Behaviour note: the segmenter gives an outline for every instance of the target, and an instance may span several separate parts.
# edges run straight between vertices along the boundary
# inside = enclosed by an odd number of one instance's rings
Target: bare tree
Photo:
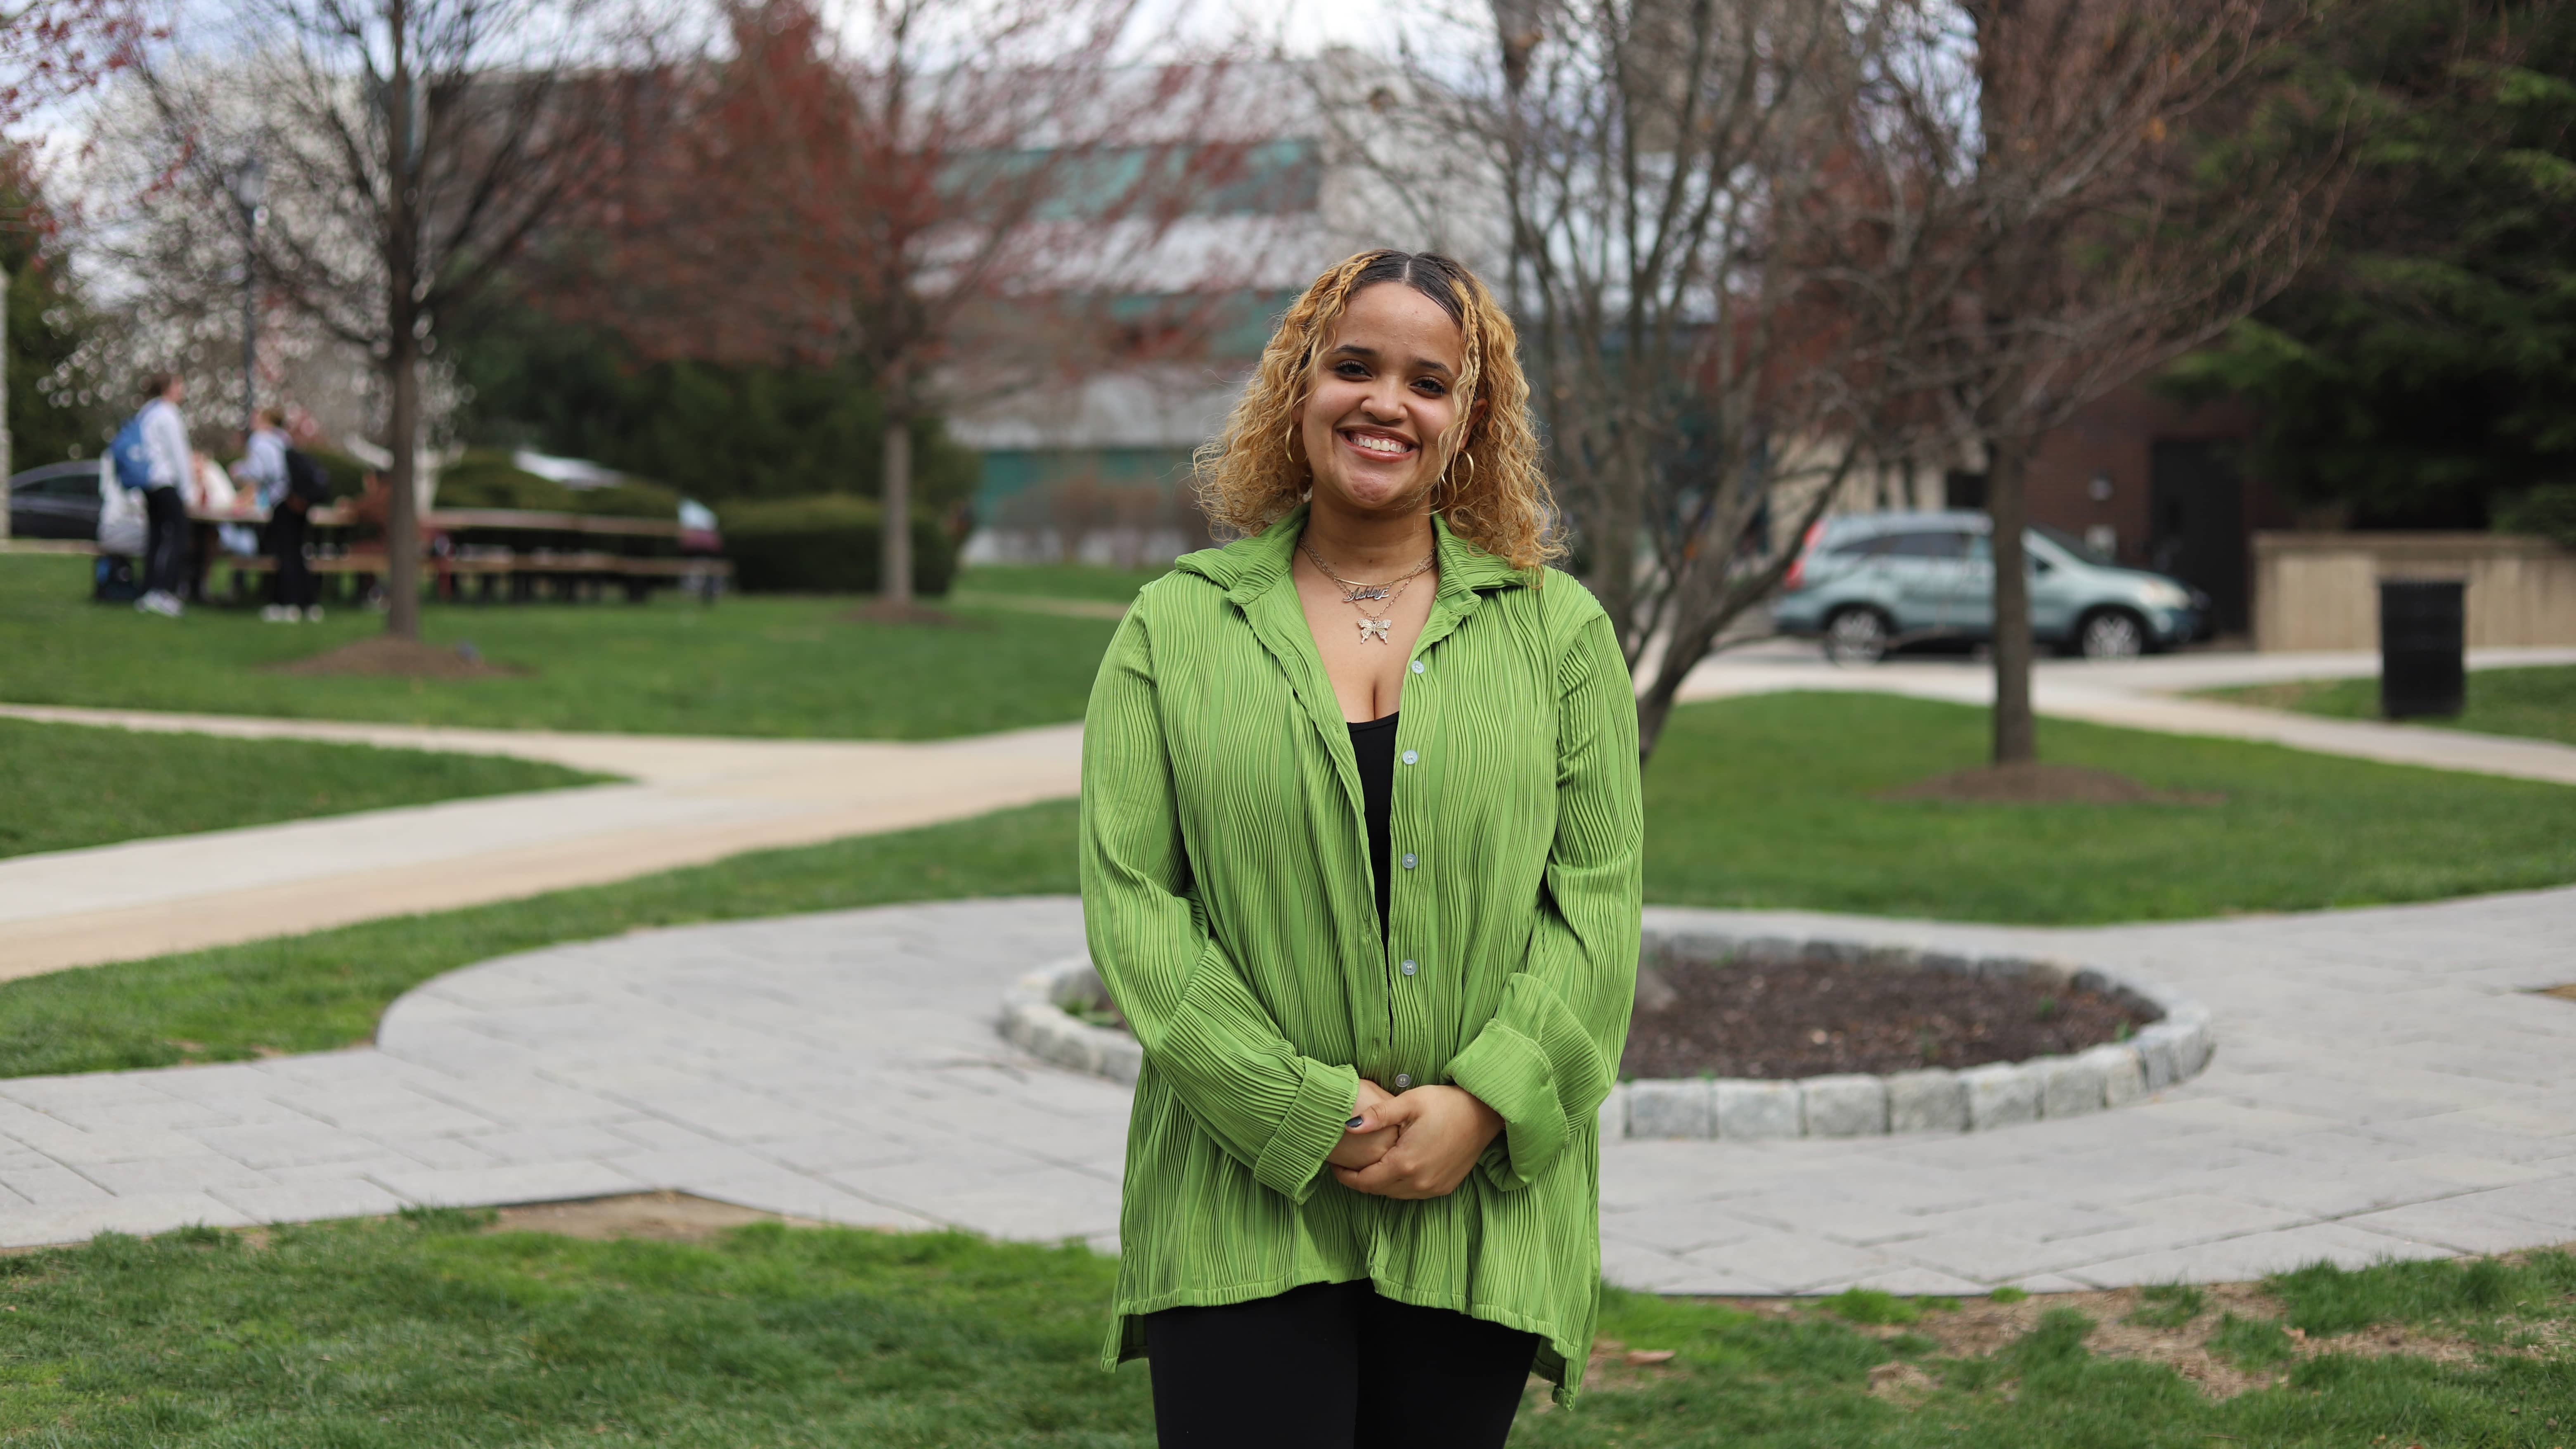
[[[2347,147],[2263,145],[2266,127],[2294,111],[2304,134],[2335,134],[2329,101],[2303,95],[2285,79],[2297,45],[2318,25],[2320,6],[2298,0],[1981,0],[1955,7],[1935,0],[1894,0],[1881,11],[1913,36],[1905,63],[1873,74],[1875,147],[1893,160],[1876,234],[1902,240],[1907,262],[1899,289],[1876,300],[1927,317],[1912,346],[1888,356],[1906,391],[1938,404],[1986,461],[1993,576],[1996,764],[2035,759],[2025,546],[2027,472],[2040,438],[2085,405],[2218,334],[2286,285],[2318,240],[2347,170]]]
[[[1193,199],[1240,172],[1242,147],[1205,144],[1198,125],[1220,94],[1221,65],[1138,67],[1115,64],[1137,10],[1133,0],[877,0],[838,32],[805,0],[746,0],[729,8],[732,55],[703,73],[667,152],[635,171],[598,223],[608,248],[587,268],[594,312],[654,354],[818,364],[857,359],[883,398],[881,611],[897,619],[913,612],[910,490],[913,431],[969,383],[979,396],[1026,383],[1029,370],[1136,359],[1185,327],[1106,323],[1103,311],[1133,288],[1130,261],[1155,255]]]
[[[546,223],[610,180],[656,114],[649,103],[663,85],[647,26],[600,0],[244,0],[233,12],[235,63],[220,74],[202,63],[161,56],[145,72],[175,173],[208,197],[221,196],[224,173],[243,157],[259,157],[267,177],[267,221],[259,233],[261,279],[289,305],[371,357],[382,378],[385,448],[391,456],[387,541],[388,632],[417,639],[420,569],[417,470],[423,439],[422,361],[437,350],[440,324],[492,282]]]
[[[1853,472],[1906,447],[1886,386],[1887,327],[1913,315],[1844,301],[1885,255],[1845,235],[1867,213],[1852,156],[1862,80],[1890,38],[1872,12],[1809,0],[1493,0],[1483,64],[1407,54],[1399,123],[1374,122],[1363,109],[1353,144],[1400,194],[1446,194],[1455,182],[1424,176],[1425,165],[1476,170],[1497,208],[1503,268],[1580,574],[1609,611],[1640,680],[1640,748],[1650,754],[1683,680],[1728,625],[1778,587],[1794,557],[1771,542],[1804,532]]]

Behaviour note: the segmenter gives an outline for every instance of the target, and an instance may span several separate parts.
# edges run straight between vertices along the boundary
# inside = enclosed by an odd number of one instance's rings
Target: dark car
[[[9,481],[9,531],[15,537],[90,541],[97,539],[101,506],[101,461],[93,459],[50,464],[14,474]]]

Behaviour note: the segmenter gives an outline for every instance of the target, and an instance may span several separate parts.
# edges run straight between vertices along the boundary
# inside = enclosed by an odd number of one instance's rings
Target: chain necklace
[[[1361,616],[1356,622],[1361,642],[1391,643],[1388,633],[1393,624],[1393,606],[1409,587],[1412,580],[1430,569],[1436,561],[1436,550],[1411,569],[1393,579],[1374,584],[1347,579],[1338,574],[1308,542],[1301,541],[1301,547],[1318,569],[1342,591],[1343,601],[1359,609]],[[1371,617],[1370,603],[1383,603],[1388,617]]]

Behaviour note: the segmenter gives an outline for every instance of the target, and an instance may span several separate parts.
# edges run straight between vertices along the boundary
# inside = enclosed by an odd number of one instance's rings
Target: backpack
[[[148,489],[151,483],[151,461],[143,435],[142,414],[139,409],[115,434],[110,444],[109,452],[117,482],[127,489],[138,491]]]
[[[332,495],[328,474],[316,460],[302,450],[290,447],[285,450],[285,463],[289,496],[300,499],[310,506],[324,506],[330,503]]]

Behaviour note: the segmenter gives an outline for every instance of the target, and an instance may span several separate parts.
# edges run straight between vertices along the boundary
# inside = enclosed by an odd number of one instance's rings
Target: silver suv
[[[1839,663],[1872,663],[1902,645],[1934,640],[1982,641],[1992,637],[1994,610],[1989,518],[1975,511],[1844,514],[1812,528],[1771,612],[1779,633],[1823,639],[1828,657]],[[2210,600],[2176,579],[2118,565],[2062,530],[2034,524],[2024,536],[2030,571],[2031,625],[2037,640],[2092,659],[2128,657],[2206,636]]]

